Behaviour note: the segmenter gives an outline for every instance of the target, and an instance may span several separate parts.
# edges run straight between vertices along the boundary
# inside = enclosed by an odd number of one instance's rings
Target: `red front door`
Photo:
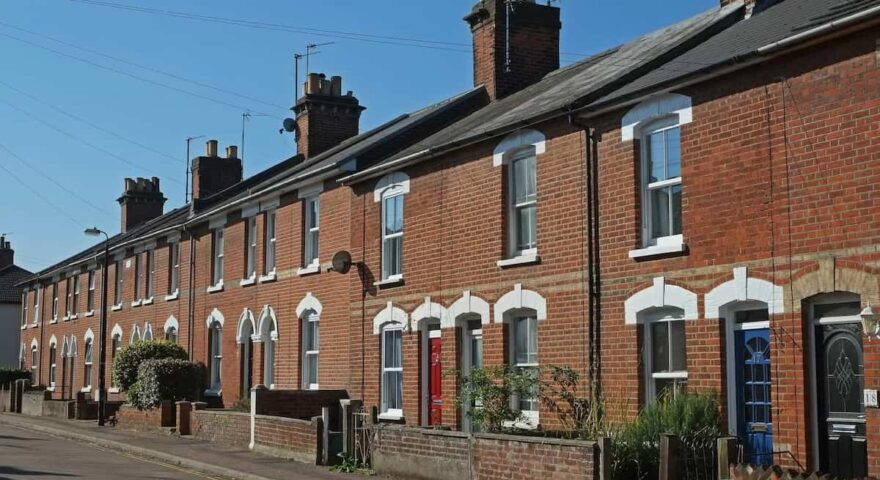
[[[429,374],[430,400],[429,425],[438,425],[442,423],[442,392],[441,381],[442,377],[441,348],[442,343],[440,338],[431,338],[430,343]]]

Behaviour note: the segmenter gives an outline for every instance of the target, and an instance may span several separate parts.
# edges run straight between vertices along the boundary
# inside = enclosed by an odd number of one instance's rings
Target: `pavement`
[[[0,480],[16,479],[75,477],[93,479],[118,479],[122,474],[127,480],[144,479],[189,479],[205,478],[223,480],[294,480],[347,478],[323,467],[280,459],[222,445],[169,435],[132,432],[113,427],[98,427],[95,421],[78,421],[0,413]]]

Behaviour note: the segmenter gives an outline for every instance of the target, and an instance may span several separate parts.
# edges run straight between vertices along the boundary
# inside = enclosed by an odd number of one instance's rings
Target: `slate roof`
[[[743,2],[735,2],[725,8],[715,8],[686,20],[643,36],[631,42],[611,49],[550,73],[537,83],[493,103],[397,155],[379,164],[385,164],[427,148],[438,149],[461,144],[530,122],[537,118],[551,114],[558,114],[589,100],[593,100],[624,82],[634,79],[660,65],[664,58],[690,46],[716,33],[742,16]]]
[[[0,303],[8,303],[19,304],[21,301],[21,294],[22,290],[15,285],[32,275],[32,273],[16,265],[10,265],[0,270]]]
[[[724,30],[677,57],[662,68],[657,69],[598,100],[595,104],[605,104],[617,101],[637,93],[655,89],[665,84],[693,75],[704,73],[725,64],[743,61],[759,54],[758,49],[815,27],[879,5],[880,0],[786,0],[778,2]]]
[[[196,202],[195,211],[196,215],[245,197],[253,192],[259,192],[291,177],[299,175],[306,177],[325,168],[338,167],[350,160],[376,152],[389,154],[388,149],[398,145],[390,154],[408,145],[404,140],[417,140],[422,137],[412,135],[415,130],[424,136],[435,131],[445,124],[434,126],[428,125],[435,119],[439,120],[448,117],[453,121],[485,104],[485,90],[480,86],[411,113],[402,115],[380,126],[351,138],[326,152],[304,161],[302,156],[295,156],[268,168],[220,192]],[[110,237],[110,250],[183,224],[192,218],[192,213],[189,205],[185,205],[125,232]],[[92,260],[103,253],[104,245],[102,241],[95,245],[46,268],[35,274],[28,273],[15,281],[19,284],[31,282],[42,276],[52,274],[77,264]]]

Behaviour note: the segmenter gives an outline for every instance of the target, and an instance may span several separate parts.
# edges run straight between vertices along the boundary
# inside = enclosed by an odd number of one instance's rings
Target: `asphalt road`
[[[16,428],[8,425],[0,424],[0,480],[20,480],[74,478],[101,480],[134,480],[149,479],[153,480],[172,479],[189,480],[218,478],[185,470],[181,468],[110,451],[94,446]]]

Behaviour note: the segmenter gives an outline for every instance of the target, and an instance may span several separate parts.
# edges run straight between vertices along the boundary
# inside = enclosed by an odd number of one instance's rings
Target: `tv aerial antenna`
[[[295,101],[298,101],[300,94],[300,85],[299,66],[301,60],[305,59],[305,64],[306,76],[310,71],[310,57],[322,53],[317,49],[320,47],[331,45],[336,42],[326,42],[318,44],[311,43],[306,45],[305,53],[294,53],[295,67]]]

